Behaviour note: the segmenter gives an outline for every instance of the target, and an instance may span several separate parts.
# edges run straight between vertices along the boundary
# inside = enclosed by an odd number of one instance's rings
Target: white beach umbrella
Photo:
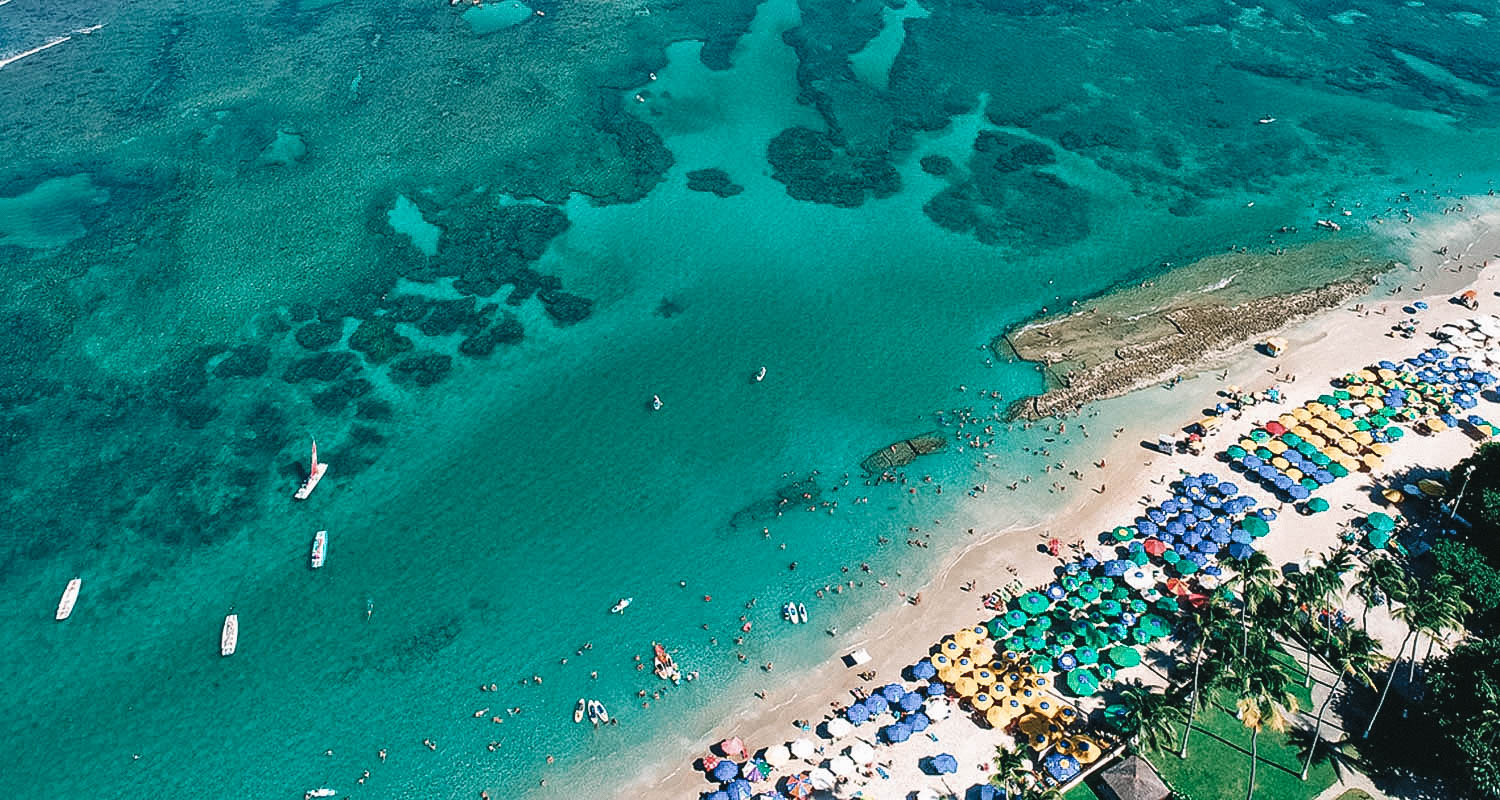
[[[766,748],[761,757],[769,764],[774,767],[780,766],[788,762],[791,758],[790,752],[786,745],[780,744],[775,744]]]
[[[861,741],[857,741],[846,749],[846,753],[851,760],[859,764],[867,764],[873,762],[876,756],[874,749],[868,743]]]
[[[924,787],[915,793],[915,800],[941,800],[941,796],[938,791],[930,787]]]
[[[943,720],[950,716],[952,709],[948,699],[941,697],[928,698],[923,711],[934,722]]]
[[[846,776],[854,774],[856,770],[856,766],[855,762],[846,756],[840,755],[827,760],[826,768],[832,773],[839,776]]]
[[[846,719],[841,717],[834,717],[825,724],[826,731],[829,737],[836,739],[846,736],[854,730],[854,726]]]
[[[1141,591],[1153,587],[1155,582],[1149,572],[1141,568],[1129,570],[1123,575],[1123,582],[1131,588]]]
[[[816,790],[820,790],[825,791],[830,790],[837,784],[837,778],[830,770],[821,767],[817,767],[810,771],[808,778],[809,784]]]
[[[790,753],[800,759],[811,759],[816,753],[816,745],[810,740],[806,738],[798,738],[789,744]]]

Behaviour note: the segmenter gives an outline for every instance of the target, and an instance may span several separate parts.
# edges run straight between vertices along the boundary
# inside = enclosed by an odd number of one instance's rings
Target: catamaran
[[[653,642],[654,654],[654,672],[659,678],[670,681],[678,685],[681,681],[681,674],[674,661],[661,644]]]
[[[61,598],[56,611],[56,620],[61,621],[67,619],[73,611],[81,586],[81,578],[75,577],[69,581]]]
[[[237,646],[238,630],[238,620],[236,614],[232,613],[226,616],[221,632],[221,656],[227,657],[234,654]]]
[[[587,711],[588,717],[594,725],[607,724],[610,718],[605,708],[601,702],[597,700],[589,700],[587,703]]]
[[[306,500],[327,471],[329,465],[318,461],[316,444],[315,439],[312,444],[310,469],[308,477],[296,492],[294,496],[296,500]]]
[[[313,541],[310,559],[312,569],[318,569],[324,564],[326,551],[327,535],[327,530],[321,530],[317,532]]]

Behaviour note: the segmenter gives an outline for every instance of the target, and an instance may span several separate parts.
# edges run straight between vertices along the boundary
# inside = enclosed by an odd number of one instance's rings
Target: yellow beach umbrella
[[[1078,720],[1079,714],[1075,708],[1066,705],[1062,705],[1054,716],[1056,720],[1065,725],[1069,725]]]
[[[1283,457],[1277,456],[1272,458],[1270,462],[1276,469],[1284,471],[1289,468],[1289,462]]]
[[[1070,754],[1082,764],[1091,764],[1102,756],[1102,748],[1099,743],[1086,736],[1075,736],[1072,742],[1072,749]]]
[[[1358,453],[1359,447],[1357,442],[1351,438],[1346,437],[1340,439],[1337,443],[1338,448],[1348,454],[1353,455]]]
[[[1048,736],[1060,730],[1059,726],[1048,718],[1034,713],[1028,713],[1019,717],[1017,724],[1018,729],[1024,734],[1031,736]]]
[[[1316,415],[1326,411],[1328,406],[1316,401],[1312,401],[1303,405],[1310,412]]]
[[[1389,488],[1382,491],[1382,495],[1389,503],[1397,503],[1402,502],[1405,498],[1404,494],[1399,490],[1394,488]]]
[[[984,625],[977,625],[970,629],[975,634],[977,642],[984,642],[989,640],[990,638],[988,630]]]
[[[986,640],[976,643],[969,651],[970,656],[978,666],[982,667],[991,664],[995,659],[996,654],[994,642]]]
[[[1366,397],[1364,403],[1373,410],[1378,410],[1383,409],[1385,405],[1377,396],[1373,396]]]
[[[977,693],[979,689],[977,682],[971,677],[967,676],[957,678],[952,683],[953,688],[958,697],[965,698],[971,697]]]
[[[1389,444],[1381,442],[1370,444],[1370,450],[1374,453],[1383,457],[1391,455],[1392,449]]]
[[[1322,436],[1315,433],[1311,433],[1307,436],[1303,437],[1306,442],[1312,446],[1321,450],[1328,445],[1328,441]]]
[[[1258,444],[1251,439],[1247,438],[1239,440],[1238,445],[1243,449],[1252,452],[1258,447]]]
[[[1383,465],[1382,458],[1373,454],[1368,454],[1363,457],[1362,462],[1363,466],[1372,471],[1380,469]]]
[[[985,692],[981,691],[973,696],[970,702],[976,711],[984,712],[994,705],[994,700],[992,696]]]
[[[1367,395],[1368,391],[1367,387],[1360,385],[1349,386],[1346,391],[1354,398],[1363,398]]]
[[[1300,420],[1296,417],[1289,413],[1287,414],[1283,414],[1278,417],[1278,421],[1285,427],[1289,428],[1293,428],[1299,424]]]
[[[931,660],[934,666],[940,670],[951,665],[951,660],[945,653],[939,653],[933,656]]]
[[[945,638],[940,645],[940,651],[951,658],[956,658],[966,649],[951,638]]]
[[[1288,449],[1288,445],[1284,442],[1278,439],[1273,439],[1266,442],[1264,446],[1274,454],[1279,455],[1283,453]]]
[[[969,672],[976,666],[973,660],[966,656],[961,656],[955,660],[955,666],[963,672]]]
[[[1344,433],[1351,433],[1357,431],[1357,425],[1351,420],[1341,419],[1333,425],[1340,431]]]
[[[973,676],[977,683],[985,687],[989,687],[994,686],[997,680],[995,673],[988,669],[979,669],[974,672]]]
[[[1295,467],[1289,467],[1284,470],[1285,475],[1295,481],[1299,481],[1304,477],[1304,473]]]
[[[1311,412],[1305,408],[1299,407],[1293,409],[1290,413],[1294,418],[1300,421],[1305,422],[1313,416]]]
[[[1039,690],[1044,690],[1051,685],[1050,678],[1046,675],[1037,675],[1032,678],[1030,682],[1030,687]]]
[[[1359,462],[1352,458],[1348,457],[1344,457],[1338,461],[1347,471],[1352,472],[1357,471],[1360,467]]]
[[[937,672],[937,676],[943,683],[951,685],[962,677],[964,673],[951,664]]]
[[[1388,381],[1397,379],[1399,377],[1396,371],[1389,369],[1380,369],[1377,374],[1379,379]]]
[[[953,637],[954,643],[960,648],[966,650],[973,646],[978,641],[972,630],[964,629],[955,633]]]
[[[1023,680],[1021,673],[1015,670],[1011,670],[1005,673],[1004,678],[1005,683],[1012,689],[1022,688]]]
[[[1361,445],[1370,445],[1373,441],[1373,437],[1369,431],[1357,430],[1349,436],[1355,441]]]

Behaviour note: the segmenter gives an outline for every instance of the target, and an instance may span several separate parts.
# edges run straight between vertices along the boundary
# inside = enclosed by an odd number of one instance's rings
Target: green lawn
[[[1250,733],[1234,715],[1234,697],[1221,693],[1212,697],[1196,717],[1186,759],[1179,759],[1175,752],[1162,753],[1149,751],[1145,754],[1165,780],[1185,800],[1236,800],[1246,796],[1248,785]],[[1305,800],[1316,796],[1335,781],[1334,771],[1326,764],[1315,764],[1306,782],[1299,780],[1301,765],[1296,748],[1290,745],[1285,734],[1263,729],[1259,739],[1259,764],[1257,772],[1255,797],[1264,800]],[[1284,653],[1281,658],[1301,708],[1306,709],[1310,706],[1309,692],[1301,686],[1302,667]]]

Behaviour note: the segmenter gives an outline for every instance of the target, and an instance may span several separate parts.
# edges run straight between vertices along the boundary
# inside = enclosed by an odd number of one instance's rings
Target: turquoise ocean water
[[[1349,237],[1399,242],[1402,207],[1435,214],[1456,191],[1487,192],[1497,149],[1495,21],[1463,3],[1364,4],[796,2],[493,4],[303,2],[50,5],[17,0],[0,5],[0,59],[71,37],[0,69],[0,475],[0,736],[10,755],[0,786],[5,796],[219,794],[285,798],[324,784],[355,798],[593,795],[677,751],[756,689],[776,686],[754,666],[774,659],[777,680],[833,655],[867,616],[935,569],[939,551],[962,543],[968,486],[1006,483],[1039,466],[1046,432],[1000,429],[989,459],[957,445],[910,468],[921,490],[864,485],[857,462],[877,447],[1041,389],[1035,369],[992,361],[984,346],[1009,325],[1224,249],[1306,243],[1314,220],[1349,209]],[[666,642],[700,679],[640,708],[652,640]],[[892,584],[818,600],[813,593],[863,561]],[[1043,518],[1056,501],[1040,487],[997,498],[1016,524]],[[308,503],[291,502],[314,436],[332,469]],[[594,732],[569,720],[575,699],[602,699],[622,723]],[[241,620],[239,653],[221,660],[216,635],[231,608]],[[52,621],[56,597],[75,574],[84,588],[71,620]],[[815,624],[793,629],[778,620],[781,599],[805,600]],[[330,530],[328,566],[309,571],[307,549],[316,529]],[[909,525],[932,535],[931,549],[904,548]]]

